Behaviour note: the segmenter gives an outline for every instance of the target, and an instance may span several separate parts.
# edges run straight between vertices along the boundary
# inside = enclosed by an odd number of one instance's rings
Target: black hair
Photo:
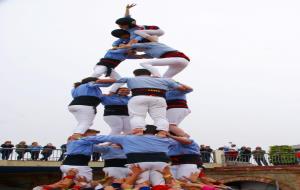
[[[144,134],[150,134],[154,135],[158,133],[157,127],[153,125],[146,125],[145,128],[146,128],[143,133]]]
[[[113,36],[117,38],[121,38],[122,35],[129,35],[130,37],[130,33],[127,31],[123,29],[116,29],[112,31],[111,34]]]
[[[88,77],[83,79],[82,78],[81,82],[78,82],[74,83],[74,87],[76,88],[82,84],[85,84],[89,82],[93,82],[99,79],[95,77]]]
[[[130,17],[124,17],[117,19],[115,22],[116,24],[121,25],[128,25],[130,29],[131,28],[132,28],[136,26],[135,22],[136,20]]]
[[[133,74],[136,76],[146,75],[151,76],[151,72],[149,70],[145,69],[137,69],[133,71]]]

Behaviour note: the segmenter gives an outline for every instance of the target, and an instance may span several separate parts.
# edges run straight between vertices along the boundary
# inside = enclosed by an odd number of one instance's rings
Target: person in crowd
[[[119,144],[111,144],[107,145],[100,145],[94,146],[94,151],[101,153],[104,161],[104,166],[103,170],[106,176],[110,177],[114,177],[116,179],[121,179],[126,178],[131,172],[129,171],[131,170],[126,167],[127,163],[127,158],[125,154],[121,145]]]
[[[239,152],[239,155],[237,160],[241,162],[249,162],[251,157],[251,148],[249,147],[244,146],[242,147],[241,148]]]
[[[55,145],[54,147],[52,143],[48,143],[47,145],[43,147],[43,149],[41,153],[43,157],[42,156],[41,161],[48,161],[49,157],[52,155],[53,151],[54,150],[56,149]]]
[[[133,72],[136,77],[130,78],[121,78],[120,80],[110,79],[102,79],[98,82],[105,83],[127,83],[128,88],[132,91],[132,97],[128,103],[128,107],[130,118],[130,124],[132,129],[138,129],[142,132],[146,125],[146,121],[145,120],[147,112],[153,120],[155,126],[157,126],[158,130],[169,131],[169,124],[166,117],[166,110],[167,106],[165,98],[166,91],[170,89],[175,89],[183,91],[187,90],[185,86],[177,83],[171,79],[151,77],[151,72],[145,69],[137,69]]]
[[[39,145],[38,142],[32,142],[31,146],[28,147],[29,150],[31,155],[31,160],[38,160],[40,153],[40,152],[42,148],[43,147]]]
[[[201,157],[204,164],[205,163],[210,163],[211,155],[211,154],[213,151],[210,147],[210,146],[201,145],[200,148]]]
[[[117,49],[130,49],[134,50],[138,52],[144,52],[146,57],[147,56],[157,59],[151,59],[148,61],[139,64],[143,67],[148,70],[156,77],[171,78],[175,76],[175,75],[179,73],[187,67],[190,61],[189,57],[187,56],[183,53],[162,43],[155,42],[151,42],[149,43],[143,43],[127,44],[120,47],[114,48]],[[157,70],[156,66],[168,66],[168,68],[166,72],[161,76],[158,69]]]
[[[296,152],[296,156],[298,164],[300,164],[300,150],[297,150]],[[266,163],[267,163],[267,162],[266,161]]]
[[[122,87],[117,90],[116,93],[102,96],[101,101],[101,103],[104,107],[104,116],[103,118],[106,123],[110,126],[111,130],[110,134],[113,135],[122,134],[129,134],[131,131],[130,120],[128,110],[128,101],[129,101],[131,97],[127,95],[129,95],[131,91],[127,88]]]
[[[16,153],[18,154],[17,159],[18,160],[23,160],[24,158],[25,153],[28,152],[28,146],[25,141],[21,141],[20,143],[16,145]]]
[[[146,181],[150,181],[152,185],[160,185],[165,183],[161,175],[157,170],[162,171],[164,167],[168,165],[169,159],[167,155],[170,146],[176,142],[172,139],[164,137],[161,135],[156,126],[151,125],[147,125],[145,131],[132,132],[136,135],[120,135],[96,136],[84,138],[80,139],[83,141],[89,142],[93,144],[97,144],[105,142],[110,142],[122,145],[124,153],[125,153],[129,167],[133,165],[137,164],[144,170],[148,170],[141,174],[138,183],[141,183]],[[190,143],[190,141],[184,137],[178,137],[176,140],[179,140],[183,143]]]
[[[93,122],[97,112],[96,107],[100,104],[102,95],[102,90],[98,87],[105,87],[110,86],[106,84],[102,84],[97,82],[98,78],[93,77],[89,77],[84,79],[80,82],[74,84],[74,88],[72,90],[72,95],[73,99],[68,108],[71,113],[73,114],[78,123],[77,126],[73,132],[75,134],[84,134],[86,130],[90,128],[93,124]]]
[[[258,145],[252,152],[253,157],[257,164],[260,166],[265,165],[263,166],[268,166],[268,163],[265,157],[266,153],[267,152],[260,147]]]
[[[199,146],[194,140],[190,139],[187,140],[187,143],[181,143],[180,140],[177,140],[178,136],[172,135],[170,133],[169,137],[175,140],[176,140],[174,144],[169,147],[168,157],[169,156],[171,160],[171,161],[173,176],[177,179],[184,179],[185,177],[189,177],[192,173],[196,172],[200,173],[200,170],[198,169],[198,165],[201,165],[202,161],[201,162],[200,148]]]
[[[232,144],[231,147],[225,146],[223,148],[225,156],[226,161],[236,161],[238,157],[239,152],[238,152],[235,144]]]
[[[139,41],[143,41],[143,39],[147,40],[149,42],[156,42],[158,41],[158,37],[162,36],[164,33],[164,31],[157,26],[139,25],[136,24],[136,20],[130,16],[130,9],[136,6],[136,4],[128,4],[126,7],[125,16],[116,20],[116,24],[122,29],[127,30],[130,34],[130,40],[129,44],[137,43]]]
[[[59,161],[63,161],[66,155],[65,156],[66,148],[66,144],[63,144],[60,146],[61,150],[61,154],[58,160]]]
[[[12,141],[5,141],[1,146],[2,160],[7,160],[9,159],[12,152],[13,152],[13,149],[14,145],[10,142]]]
[[[183,131],[185,130],[180,129],[178,125],[183,121],[186,116],[190,114],[191,111],[188,107],[187,103],[186,94],[192,92],[193,90],[192,88],[186,85],[185,86],[186,91],[182,91],[174,89],[167,91],[166,95],[167,109],[167,117],[169,124],[169,130],[173,133],[179,136],[188,136],[186,137],[190,136]]]
[[[59,188],[63,189],[65,188],[69,188],[73,183],[77,183],[84,179],[86,182],[84,187],[91,187],[88,183],[92,181],[93,177],[92,170],[88,165],[90,161],[93,150],[93,143],[87,143],[79,139],[85,137],[94,136],[100,132],[96,130],[92,129],[87,129],[84,134],[74,134],[70,137],[68,139],[66,157],[62,163],[60,169],[63,175],[61,181],[48,185],[41,186],[44,188],[52,189]],[[71,176],[67,174],[73,170],[77,172]]]

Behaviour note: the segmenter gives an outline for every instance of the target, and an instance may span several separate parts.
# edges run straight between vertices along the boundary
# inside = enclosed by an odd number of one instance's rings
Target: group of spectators
[[[42,146],[37,143],[39,142],[32,142],[31,145],[27,145],[25,141],[21,141],[21,142],[14,146],[11,141],[5,141],[1,146],[0,151],[2,160],[9,160],[14,150],[17,155],[15,159],[19,160],[23,160],[26,153],[30,153],[30,160],[35,160],[48,161],[53,152],[57,148],[51,143],[46,144],[48,145]],[[260,166],[264,165],[267,166],[269,165],[267,160],[265,156],[267,152],[260,147],[256,147],[253,151],[250,147],[243,146],[239,149],[234,143],[230,146],[225,146],[218,149],[224,151],[226,161],[233,161],[249,163],[252,156],[256,163]],[[204,163],[208,163],[212,162],[212,154],[214,150],[208,145],[200,145],[200,151],[203,164]],[[60,146],[59,156],[57,161],[62,161],[64,158],[64,154],[66,151],[66,143]],[[100,153],[94,152],[91,158],[92,161],[99,161],[101,157]],[[40,154],[42,156],[40,159]]]
[[[11,141],[5,141],[1,146],[1,147],[0,151],[2,160],[9,160],[14,150],[17,155],[17,160],[24,160],[24,157],[26,153],[29,153],[30,155],[31,160],[38,160],[40,156],[41,153],[42,157],[40,160],[48,161],[49,158],[52,154],[56,147],[51,144],[53,143],[48,143],[47,145],[43,146],[39,145],[38,142],[32,142],[31,145],[27,145],[25,141],[21,141],[21,142],[14,146]]]
[[[258,165],[260,166],[264,165],[267,166],[269,165],[265,156],[267,152],[260,147],[256,147],[253,151],[251,147],[243,146],[240,148],[236,148],[238,147],[234,144],[230,144],[232,145],[229,147],[227,146],[221,147],[217,150],[223,150],[224,152],[226,161],[233,161],[249,163],[252,156]]]

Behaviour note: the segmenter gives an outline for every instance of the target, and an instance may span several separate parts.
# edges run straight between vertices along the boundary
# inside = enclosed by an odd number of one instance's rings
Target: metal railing
[[[0,156],[1,160],[11,160],[30,161],[61,161],[64,159],[65,155],[64,156],[65,150],[61,149],[42,149],[44,148],[32,150],[28,148],[27,149],[21,148],[1,148],[0,151]],[[94,153],[91,157],[91,161],[102,161],[102,159],[99,153]]]
[[[300,159],[297,158],[295,153],[285,153],[267,154],[269,153],[261,154],[251,154],[253,153],[246,154],[242,154],[236,151],[237,152],[225,152],[224,155],[225,159],[225,163],[229,165],[246,165],[263,166],[267,166],[272,165],[270,166],[279,165],[293,165],[298,164],[300,163]]]
[[[228,165],[241,165],[239,166],[246,165],[257,166],[257,165],[261,166],[276,165],[294,165],[300,163],[300,159],[296,157],[296,153],[278,153],[270,155],[271,154],[242,154],[237,151],[231,151],[229,152],[224,152],[224,162]],[[32,161],[62,161],[64,158],[65,149],[36,149],[32,150],[28,148],[27,149],[17,148],[0,148],[0,160],[9,160]],[[214,156],[214,152],[201,151],[200,153],[202,158],[202,163],[215,163]],[[93,153],[91,157],[91,161],[103,161],[101,154],[97,153]]]

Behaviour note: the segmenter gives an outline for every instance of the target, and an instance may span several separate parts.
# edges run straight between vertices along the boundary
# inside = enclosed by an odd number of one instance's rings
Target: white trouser
[[[171,78],[180,72],[188,65],[189,61],[184,58],[178,57],[173,57],[169,58],[164,58],[152,59],[148,61],[139,64],[141,65],[141,66],[150,71],[153,75],[157,77],[161,77],[159,70],[154,66],[169,66],[169,67],[165,73],[163,75],[164,78]]]
[[[142,95],[140,96],[135,96],[130,99],[128,105],[129,114],[131,119],[130,120],[130,124],[132,129],[139,128],[145,128],[146,124],[145,117],[146,119],[147,112],[149,112],[150,117],[153,119],[154,123],[158,130],[163,130],[168,131],[169,127],[169,124],[166,117],[166,109],[167,105],[165,99],[161,97],[151,96],[146,96]]]
[[[141,168],[142,170],[146,170],[141,174],[140,175],[139,181],[138,179],[136,183],[138,184],[142,183],[146,181],[151,181],[149,182],[153,185],[151,186],[160,185],[164,185],[165,183],[165,182],[161,173],[157,171],[162,171],[167,165],[168,167],[168,163],[162,162],[141,162],[139,163],[135,163],[138,164]]]
[[[94,71],[92,75],[90,76],[94,77],[98,77],[97,78],[103,75],[107,72],[107,67],[102,65],[97,65],[94,67]],[[122,77],[113,69],[112,68],[111,77],[115,79],[119,79]]]
[[[73,114],[78,123],[77,127],[75,128],[74,133],[78,133],[83,134],[87,130],[93,125],[93,121],[95,117],[95,111],[93,106],[77,105],[72,105],[68,107],[69,111]]]
[[[196,164],[181,164],[179,165],[175,165],[171,166],[171,170],[173,175],[176,179],[186,179],[183,177],[189,178],[193,172],[194,174],[195,172],[200,173],[200,170],[198,169]]]
[[[135,30],[134,33],[144,38],[147,38],[151,36],[160,36],[164,35],[164,31],[160,29],[156,29],[158,30]]]
[[[93,178],[92,168],[91,168],[88,166],[78,166],[66,165],[62,165],[61,164],[60,169],[63,174],[63,177],[65,177],[68,171],[72,169],[74,169],[78,170],[78,172],[75,177],[75,179],[76,181],[76,178],[81,177],[85,177],[88,182],[92,180]]]
[[[123,132],[125,134],[129,134],[131,132],[130,121],[129,116],[121,116],[115,115],[111,115],[109,116],[105,116],[103,117],[105,122],[110,126],[111,130],[110,135],[117,135],[122,133]]]
[[[103,168],[104,173],[108,176],[110,177],[114,177],[116,179],[120,179],[128,177],[128,176],[131,172],[132,171],[128,168],[122,167],[107,167]]]
[[[181,123],[187,115],[188,115],[192,112],[189,109],[185,108],[172,108],[167,110],[167,117],[168,121],[170,124],[179,125],[179,123]]]

